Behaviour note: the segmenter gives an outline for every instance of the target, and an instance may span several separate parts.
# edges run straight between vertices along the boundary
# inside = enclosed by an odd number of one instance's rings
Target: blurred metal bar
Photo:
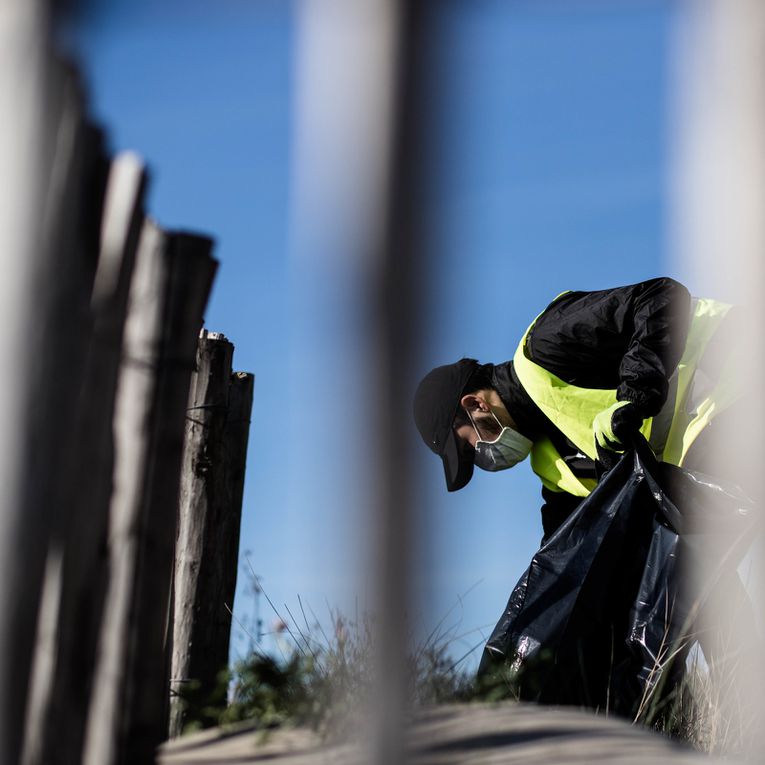
[[[358,275],[361,313],[356,320],[364,323],[364,350],[359,378],[364,381],[366,452],[371,474],[366,489],[369,555],[375,574],[373,609],[377,626],[374,704],[366,761],[389,765],[404,761],[403,728],[406,705],[406,614],[411,603],[410,575],[416,528],[407,443],[411,441],[411,391],[419,325],[414,299],[419,295],[416,262],[419,251],[416,242],[418,153],[415,148],[420,110],[416,95],[420,80],[415,41],[425,3],[398,3],[387,0],[305,0],[299,7],[295,221],[295,257],[299,262],[322,256],[322,242],[332,241],[332,258],[342,249]]]
[[[382,389],[378,391],[376,411],[381,438],[380,488],[376,537],[380,544],[378,576],[380,618],[378,682],[379,714],[376,747],[370,760],[381,765],[409,760],[403,746],[407,705],[408,657],[413,651],[406,638],[412,625],[407,624],[407,614],[417,613],[423,606],[417,603],[412,585],[415,556],[422,554],[423,541],[417,537],[422,525],[415,494],[415,483],[411,408],[412,382],[423,365],[419,362],[421,333],[426,319],[419,309],[426,304],[424,269],[426,255],[422,228],[424,187],[423,151],[426,95],[426,22],[428,3],[421,0],[399,3],[398,37],[394,51],[395,59],[392,149],[387,208],[388,218],[384,236],[380,271],[373,288],[377,304],[378,362]]]
[[[744,354],[736,371],[746,395],[746,420],[732,439],[717,439],[715,460],[721,475],[742,474],[750,484],[746,488],[762,496],[762,466],[765,455],[765,408],[759,387],[765,376],[765,342],[761,333],[765,322],[765,70],[765,4],[758,0],[687,0],[679,6],[677,30],[674,130],[674,213],[672,234],[675,254],[690,274],[690,281],[710,296],[744,305],[748,315],[739,338]],[[764,721],[761,691],[765,670],[759,644],[753,636],[736,634],[731,649],[741,653],[732,671],[736,678],[721,698],[722,712],[748,741],[739,742],[753,761],[762,762]],[[755,544],[752,560],[760,574],[749,590],[762,628],[763,546],[761,538]]]

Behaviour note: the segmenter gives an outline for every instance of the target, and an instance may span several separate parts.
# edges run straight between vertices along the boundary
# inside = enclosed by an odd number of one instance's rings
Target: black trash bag
[[[645,441],[626,453],[536,554],[513,591],[504,612],[487,643],[478,672],[479,686],[517,698],[551,704],[568,704],[604,709],[633,718],[649,698],[655,704],[673,689],[684,671],[695,616],[724,568],[735,568],[749,541],[754,517],[752,501],[737,487],[713,481],[709,477],[657,462]],[[684,571],[696,557],[708,563],[714,557],[713,573],[701,584],[692,588]],[[727,554],[720,560],[721,539]]]

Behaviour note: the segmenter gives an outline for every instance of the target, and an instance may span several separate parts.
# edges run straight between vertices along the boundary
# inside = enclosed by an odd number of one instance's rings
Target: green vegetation
[[[313,615],[309,623],[301,602],[302,625],[290,615],[290,623],[280,617],[275,627],[282,656],[278,658],[253,650],[247,658],[220,675],[218,686],[212,695],[200,699],[199,689],[190,684],[182,696],[187,708],[187,732],[216,725],[226,725],[248,720],[262,730],[285,725],[307,725],[332,741],[346,737],[355,725],[354,714],[363,708],[371,688],[375,626],[369,614],[351,621],[335,610],[329,614],[332,627],[329,633]],[[685,652],[667,649],[656,672],[662,675],[640,704],[634,723],[686,742],[704,753],[744,753],[752,732],[744,710],[726,717],[722,709],[730,709],[731,689],[712,682],[710,670],[697,651],[693,651],[682,681],[669,691],[661,685],[673,657],[685,661]],[[494,680],[477,687],[472,673],[463,669],[463,661],[472,651],[455,661],[452,654],[458,638],[454,629],[440,631],[446,617],[408,656],[408,700],[412,708],[436,704],[515,699],[522,682],[525,688],[530,679],[512,672],[508,664],[495,674]]]
[[[345,736],[354,711],[363,706],[372,684],[373,621],[368,615],[354,622],[334,611],[331,615],[333,629],[330,637],[317,620],[303,628],[282,621],[279,631],[290,643],[283,648],[284,656],[280,659],[255,651],[228,672],[221,673],[217,690],[209,698],[199,699],[198,689],[191,685],[181,693],[189,721],[184,733],[215,725],[224,725],[250,719],[263,729],[288,724],[310,726],[327,737],[336,738]],[[460,661],[454,662],[449,653],[450,641],[436,631],[408,657],[409,699],[413,707],[469,700],[474,696],[471,674],[460,669]]]
[[[372,681],[371,672],[372,663],[370,623],[365,620],[361,625],[336,617],[335,634],[331,640],[317,645],[311,636],[301,632],[297,639],[304,646],[296,648],[288,658],[282,661],[256,654],[235,666],[231,701],[221,718],[222,722],[254,718],[264,725],[288,723],[309,725],[328,737],[344,737],[353,713],[364,705]],[[450,702],[468,697],[470,687],[469,678],[454,667],[443,646],[429,645],[409,658],[410,700],[415,705]]]

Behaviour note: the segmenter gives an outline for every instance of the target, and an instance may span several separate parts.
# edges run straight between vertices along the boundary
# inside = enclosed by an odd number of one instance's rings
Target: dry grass
[[[250,635],[251,649],[248,656],[220,675],[218,686],[213,693],[201,699],[193,685],[183,690],[182,701],[186,708],[185,733],[212,726],[250,720],[265,728],[288,724],[308,725],[329,739],[343,738],[353,725],[353,713],[364,707],[372,687],[373,650],[378,633],[373,616],[368,613],[357,613],[353,619],[328,606],[326,617],[322,620],[299,598],[294,612],[287,605],[278,610],[252,574],[253,585],[266,598],[274,613],[274,639],[278,655],[267,654],[258,649],[257,635]],[[483,637],[468,651],[460,650],[456,659],[453,650],[479,629],[459,634],[460,620],[447,624],[460,599],[425,638],[414,644],[407,659],[408,703],[412,708],[468,700],[474,696],[473,673],[464,669],[466,657],[483,645]]]
[[[752,651],[757,637],[737,635],[733,623],[725,636],[725,625],[716,624],[715,629],[719,630],[717,655],[707,661],[697,641],[698,634],[692,635],[685,624],[682,633],[689,635],[684,642],[663,646],[636,716],[634,722],[687,742],[700,751],[718,755],[747,757],[752,753],[757,731],[758,717],[753,703],[759,698],[759,690],[747,683],[758,683],[756,673],[747,660],[747,651]],[[685,661],[684,673],[673,689],[666,686],[673,661]],[[697,617],[698,609],[694,604],[688,621]],[[739,608],[750,607],[742,603]]]
[[[756,717],[749,704],[745,704],[738,691],[735,677],[724,677],[712,667],[708,666],[699,653],[695,653],[689,661],[685,676],[668,697],[663,707],[655,712],[649,720],[647,716],[638,718],[635,723],[648,725],[658,731],[687,742],[700,751],[712,754],[745,757],[751,753],[754,740]]]
[[[351,729],[355,712],[363,708],[372,684],[372,654],[376,632],[373,616],[364,612],[351,619],[328,606],[324,625],[298,597],[297,617],[286,605],[283,614],[271,604],[276,618],[280,657],[269,656],[256,649],[254,635],[251,654],[221,675],[218,690],[201,704],[189,699],[189,730],[252,719],[262,729],[287,724],[307,724],[329,739],[343,738]],[[684,741],[703,752],[731,755],[746,755],[751,745],[755,716],[736,686],[737,666],[733,649],[726,653],[721,664],[709,666],[697,646],[688,652],[686,644],[663,645],[633,722]],[[484,644],[482,639],[455,660],[455,648],[465,636],[458,633],[459,619],[448,627],[451,611],[413,649],[408,657],[409,703],[413,707],[435,704],[513,698],[513,684],[502,674],[502,682],[477,687],[472,673],[464,670],[464,659]],[[686,670],[675,687],[669,687],[670,668],[675,661],[686,661]],[[697,616],[693,608],[689,619]]]

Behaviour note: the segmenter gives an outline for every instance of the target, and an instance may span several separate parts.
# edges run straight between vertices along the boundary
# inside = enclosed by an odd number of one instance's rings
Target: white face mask
[[[529,454],[534,443],[510,427],[502,427],[498,436],[493,441],[486,441],[482,439],[472,415],[468,412],[472,423],[478,437],[475,447],[474,464],[483,470],[494,472],[510,468],[524,460]],[[497,422],[501,426],[497,417],[491,412]]]

